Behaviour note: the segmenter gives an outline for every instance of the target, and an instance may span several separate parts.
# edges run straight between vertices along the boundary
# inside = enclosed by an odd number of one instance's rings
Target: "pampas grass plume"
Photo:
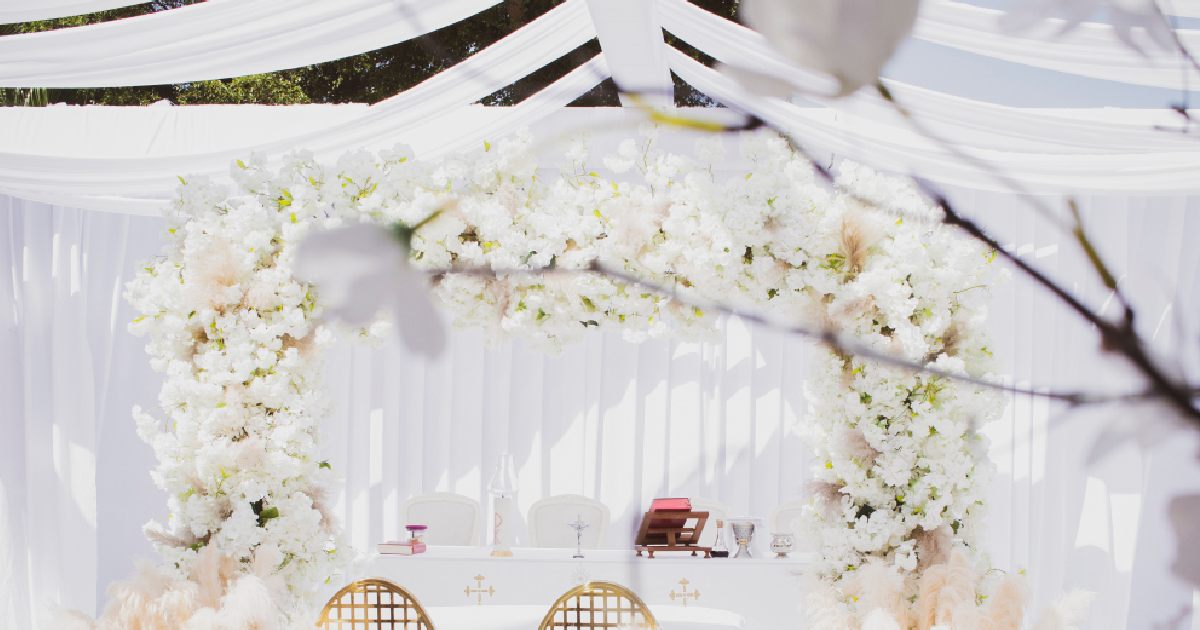
[[[1028,589],[1024,576],[1016,574],[1009,574],[1003,578],[990,598],[984,610],[985,625],[983,627],[989,630],[1020,630],[1024,617],[1029,595]]]
[[[857,603],[860,610],[871,611],[879,610],[887,614],[888,618],[902,628],[910,627],[912,621],[908,605],[904,597],[904,577],[893,567],[877,560],[871,560],[855,571],[846,586],[846,591],[858,597]]]
[[[917,620],[918,630],[928,630],[935,625],[944,624],[953,625],[954,612],[965,604],[974,605],[978,575],[965,552],[956,549],[951,555],[949,562],[929,567],[921,577],[918,584],[919,594]]]

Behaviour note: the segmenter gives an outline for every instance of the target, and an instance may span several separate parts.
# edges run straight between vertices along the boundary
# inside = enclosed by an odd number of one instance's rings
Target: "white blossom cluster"
[[[719,302],[765,314],[772,319],[833,331],[881,353],[975,377],[987,376],[990,354],[984,329],[992,255],[938,222],[935,210],[906,183],[849,163],[840,167],[838,187],[832,190],[815,179],[812,167],[773,135],[753,136],[741,149],[751,166],[745,175],[715,176],[722,143],[704,139],[691,157],[657,152],[652,133],[621,143],[618,154],[603,161],[613,179],[586,169],[584,148],[574,147],[569,174],[549,182],[538,181],[518,139],[476,156],[473,193],[417,231],[414,246],[419,263],[437,269],[486,266],[496,270],[585,267],[593,260],[672,289],[674,298],[593,274],[445,275],[436,291],[461,324],[503,332],[552,347],[571,341],[593,327],[620,330],[628,339],[705,330],[712,315],[688,304]],[[904,572],[915,572],[923,554],[931,561],[956,541],[971,543],[989,470],[984,439],[974,430],[1001,412],[1000,402],[985,389],[831,352],[822,354],[808,381],[812,404],[807,424],[819,462],[809,519],[820,548],[822,574],[836,580],[871,557],[886,559]]]
[[[170,520],[148,529],[167,560],[186,574],[199,549],[213,544],[243,567],[276,558],[276,600],[282,611],[303,600],[340,562],[338,536],[326,503],[326,465],[319,461],[316,424],[326,410],[319,381],[320,295],[291,276],[297,243],[308,231],[357,221],[395,225],[411,231],[411,264],[439,274],[434,291],[460,324],[525,338],[554,349],[594,328],[619,330],[632,341],[667,334],[701,335],[712,329],[713,314],[698,305],[717,302],[754,310],[781,322],[823,327],[881,352],[975,376],[986,375],[989,352],[983,330],[989,254],[934,222],[935,211],[903,182],[844,164],[837,190],[820,184],[810,165],[772,135],[753,135],[742,147],[750,172],[720,176],[723,143],[702,139],[691,157],[659,152],[653,130],[626,141],[603,163],[607,176],[589,169],[586,145],[575,143],[560,176],[541,178],[529,138],[518,136],[463,155],[432,161],[414,160],[407,150],[350,153],[331,166],[297,153],[272,170],[256,159],[234,165],[232,187],[195,180],[181,184],[164,257],[148,265],[128,287],[128,297],[141,314],[131,329],[148,334],[152,364],[167,377],[160,398],[163,418],[138,413],[139,431],[159,457],[154,479],[169,495]],[[808,379],[813,406],[808,420],[820,463],[810,518],[821,549],[823,575],[834,581],[874,556],[910,572],[918,569],[925,539],[971,536],[987,471],[984,443],[973,429],[1000,411],[997,401],[979,389],[828,351]],[[595,261],[673,290],[670,296],[597,273],[561,273],[586,268]],[[482,268],[497,270],[492,276],[453,272]]]

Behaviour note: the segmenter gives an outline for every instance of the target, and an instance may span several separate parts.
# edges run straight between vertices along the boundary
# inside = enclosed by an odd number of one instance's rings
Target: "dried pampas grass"
[[[905,586],[904,577],[893,567],[878,560],[871,560],[858,569],[846,580],[844,589],[847,595],[855,597],[860,611],[880,612],[900,628],[908,628],[911,624],[911,614],[909,606],[904,596]],[[864,629],[867,619],[863,619]]]
[[[828,506],[839,504],[842,496],[841,490],[842,486],[836,483],[821,481],[812,481],[808,483],[807,489],[810,495],[815,497],[822,503]]]
[[[955,550],[947,563],[934,565],[925,570],[918,583],[919,593],[918,597],[917,626],[919,630],[928,630],[936,625],[954,625],[954,615],[957,610],[966,606],[974,607],[978,580],[978,575],[966,553],[961,550]]]
[[[943,564],[948,561],[953,545],[953,536],[949,527],[943,527],[930,531],[920,528],[913,534],[918,560],[918,572],[932,565]]]
[[[878,235],[857,213],[848,213],[843,216],[839,237],[839,245],[840,253],[845,257],[845,270],[852,275],[856,275],[864,269],[870,249],[878,239]]]
[[[51,627],[55,630],[282,630],[280,611],[272,598],[272,586],[284,587],[273,571],[282,556],[274,547],[261,547],[251,567],[255,574],[240,576],[239,563],[211,547],[203,548],[187,580],[147,564],[140,564],[134,578],[113,585],[109,590],[109,601],[100,619],[93,622],[81,613],[63,612],[56,614]]]
[[[846,429],[840,432],[838,441],[844,454],[849,458],[858,460],[865,467],[871,467],[880,453],[870,445],[862,431],[855,429]]]
[[[172,534],[166,531],[160,524],[152,522],[147,524],[143,527],[143,533],[152,543],[156,543],[163,546],[175,548],[185,548],[190,546],[195,543],[198,539],[193,536],[186,538]]]
[[[336,517],[330,505],[327,488],[322,485],[316,484],[305,488],[304,493],[311,499],[313,509],[317,511],[321,517],[321,524],[322,532],[331,536],[338,530]]]
[[[191,581],[197,585],[197,602],[200,608],[215,608],[219,605],[228,583],[234,576],[237,570],[237,563],[231,558],[219,552],[213,547],[206,547],[201,549],[191,574]]]
[[[1020,630],[1025,616],[1025,608],[1028,602],[1029,594],[1024,575],[1010,574],[1004,577],[989,598],[987,604],[983,610],[983,622],[980,628],[984,630]]]
[[[98,630],[161,630],[167,628],[182,628],[199,608],[197,583],[179,580],[148,564],[141,564],[131,580],[114,584],[109,590],[109,601],[102,616],[94,627]]]
[[[188,622],[183,630],[282,630],[277,609],[264,582],[256,576],[245,576],[233,583],[228,593],[222,598],[219,608],[205,608]]]

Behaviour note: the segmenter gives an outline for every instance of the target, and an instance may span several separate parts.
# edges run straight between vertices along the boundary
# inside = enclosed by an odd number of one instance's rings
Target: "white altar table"
[[[470,608],[497,607],[488,628],[508,628],[506,619],[536,619],[533,628],[556,598],[575,585],[591,580],[611,581],[631,588],[647,603],[666,629],[743,628],[750,630],[773,630],[799,617],[802,591],[801,573],[810,566],[811,555],[794,553],[792,558],[712,559],[665,553],[654,558],[636,557],[632,550],[587,550],[583,559],[572,559],[573,549],[514,548],[513,558],[492,558],[487,548],[461,547],[437,547],[416,556],[377,556],[353,570],[341,584],[331,584],[330,592],[352,580],[373,577],[386,579],[408,588],[427,609],[436,609],[446,621],[445,630],[453,630],[455,623],[468,622]],[[713,610],[708,617],[682,612],[701,607]]]
[[[488,605],[475,606],[428,607],[427,612],[436,630],[536,630],[550,606],[526,605]],[[740,630],[746,627],[741,616],[729,611],[694,606],[690,607],[663,605],[651,605],[651,611],[662,630]]]

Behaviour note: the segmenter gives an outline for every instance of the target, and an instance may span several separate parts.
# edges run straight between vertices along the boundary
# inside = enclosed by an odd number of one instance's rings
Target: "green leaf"
[[[259,514],[258,524],[261,527],[265,526],[266,522],[272,519],[280,517],[280,513],[278,508],[274,506],[264,507]]]

